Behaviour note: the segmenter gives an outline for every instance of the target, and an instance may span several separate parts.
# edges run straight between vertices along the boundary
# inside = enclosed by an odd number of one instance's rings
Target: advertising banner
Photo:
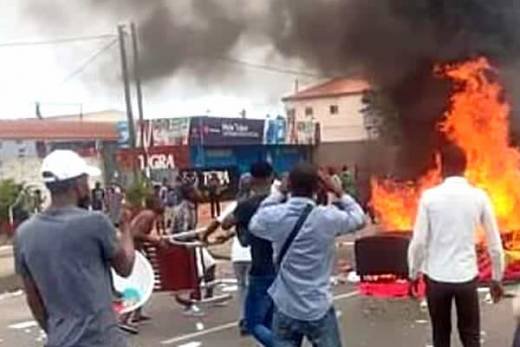
[[[192,118],[191,127],[190,144],[201,144],[211,146],[253,145],[259,144],[263,143],[264,136],[265,120],[245,119],[222,118],[204,117]]]
[[[146,152],[141,149],[120,149],[117,154],[117,161],[122,169],[130,169],[135,167],[141,170],[175,170],[188,168],[190,165],[190,159],[189,148],[184,146],[161,146],[159,147],[151,147]]]
[[[265,143],[273,145],[278,144],[286,144],[287,135],[286,131],[287,131],[287,121],[283,117],[279,117],[275,119],[270,119],[266,121],[265,138]]]
[[[127,121],[116,122],[116,127],[118,134],[118,147],[121,148],[127,148],[129,147],[130,139],[128,123]]]
[[[153,146],[173,146],[188,145],[190,126],[190,118],[173,118],[171,119],[162,119],[152,120],[151,122]]]

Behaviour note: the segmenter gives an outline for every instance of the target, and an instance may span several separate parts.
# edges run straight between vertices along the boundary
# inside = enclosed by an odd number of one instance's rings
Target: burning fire
[[[468,168],[465,175],[470,182],[489,193],[502,231],[520,231],[520,151],[509,144],[509,124],[510,106],[502,99],[503,87],[490,77],[491,67],[486,58],[479,58],[462,63],[438,67],[435,72],[441,77],[450,79],[457,87],[451,97],[449,110],[445,114],[438,130],[464,150],[468,159]],[[391,180],[372,179],[372,204],[382,226],[387,230],[411,230],[413,226],[418,200],[422,192],[441,181],[439,164],[415,182],[395,182]]]

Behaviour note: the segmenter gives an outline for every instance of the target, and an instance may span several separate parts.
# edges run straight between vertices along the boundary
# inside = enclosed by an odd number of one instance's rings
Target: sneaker
[[[195,305],[191,305],[190,307],[186,308],[183,312],[184,315],[187,316],[197,317],[201,317],[205,316],[205,314],[199,307]]]
[[[239,323],[239,328],[240,336],[245,337],[250,335],[249,331],[248,331],[246,323],[244,319],[241,319]]]
[[[130,334],[135,335],[139,334],[139,331],[137,327],[131,324],[127,323],[119,323],[118,325],[121,330],[125,332]]]

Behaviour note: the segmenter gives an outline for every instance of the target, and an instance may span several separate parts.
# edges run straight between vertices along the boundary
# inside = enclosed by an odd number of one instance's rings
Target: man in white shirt
[[[477,287],[478,269],[475,241],[475,234],[479,226],[483,227],[488,243],[488,250],[493,264],[491,293],[495,302],[499,301],[503,293],[501,282],[504,270],[504,253],[496,220],[489,197],[485,192],[470,185],[463,176],[466,168],[466,156],[458,147],[450,146],[442,150],[442,172],[445,179],[443,183],[425,192],[420,201],[412,240],[409,249],[409,259],[410,277],[416,284],[420,271],[425,274],[427,286],[427,298],[432,324],[434,347],[449,347],[451,338],[451,308],[454,300],[457,310],[459,335],[464,347],[480,347],[480,317]]]

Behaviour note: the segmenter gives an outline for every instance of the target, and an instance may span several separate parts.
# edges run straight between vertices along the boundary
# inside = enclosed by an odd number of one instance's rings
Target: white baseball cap
[[[76,178],[85,175],[96,177],[101,175],[101,171],[98,167],[89,166],[86,161],[75,152],[68,150],[56,150],[49,154],[43,161],[41,169],[41,174],[45,183],[49,183],[62,181]]]

